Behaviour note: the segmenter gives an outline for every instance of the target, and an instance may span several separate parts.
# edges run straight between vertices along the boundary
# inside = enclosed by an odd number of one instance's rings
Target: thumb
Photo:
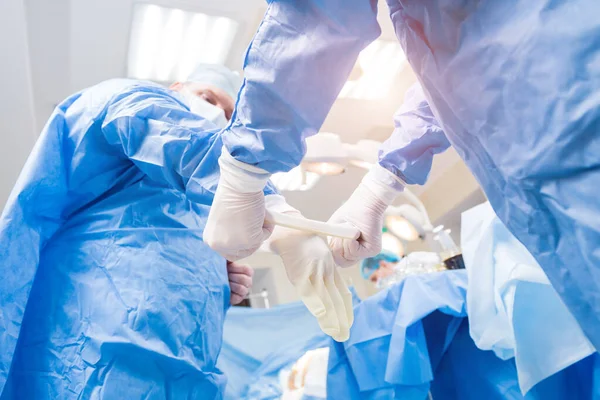
[[[335,263],[339,266],[344,268],[349,267],[353,265],[358,261],[361,245],[358,240],[341,239],[337,238],[332,238],[330,244]]]

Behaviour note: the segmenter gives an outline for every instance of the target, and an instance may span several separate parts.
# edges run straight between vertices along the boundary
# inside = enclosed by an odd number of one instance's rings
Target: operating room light
[[[326,176],[338,175],[344,172],[348,163],[348,154],[339,135],[325,132],[321,132],[306,139],[306,153],[301,165],[305,170],[319,175]]]
[[[384,232],[382,235],[382,249],[392,253],[398,256],[402,256],[405,254],[405,250],[404,245],[397,237],[392,234],[388,232]]]
[[[128,60],[128,76],[133,78],[153,80],[161,82],[184,81],[191,73],[196,65],[202,63],[225,64],[232,44],[238,29],[238,23],[232,19],[220,16],[210,16],[205,14],[147,4],[136,4],[134,10]]]
[[[312,189],[320,179],[320,175],[305,171],[302,167],[298,166],[287,172],[283,173],[276,173],[271,176],[271,181],[279,191],[306,191]]]
[[[303,166],[307,171],[323,176],[330,176],[342,174],[345,170],[345,166],[337,163],[331,162],[312,162],[310,163],[304,163]]]
[[[386,227],[393,233],[397,236],[405,240],[410,241],[415,241],[420,237],[419,232],[415,228],[413,224],[403,217],[399,216],[388,216],[385,221]]]
[[[406,241],[414,241],[420,238],[430,229],[428,221],[428,217],[424,214],[426,212],[423,207],[422,212],[414,206],[409,204],[403,204],[399,206],[391,206],[386,210],[384,222],[385,227],[396,236]],[[403,193],[405,195],[410,194],[409,190],[405,189]]]
[[[339,135],[323,132],[306,139],[307,151],[301,165],[285,173],[277,173],[272,176],[271,180],[279,190],[288,191],[304,191],[312,189],[322,176],[332,176],[344,173],[349,166],[357,167],[368,170],[377,162],[380,142],[369,140],[361,140],[354,144],[343,143]]]
[[[383,98],[388,94],[395,76],[402,68],[406,60],[406,58],[398,42],[380,40],[376,40],[360,53],[355,69],[363,72],[354,74],[357,78],[347,81],[340,94],[340,98],[346,98],[368,100],[374,100]]]

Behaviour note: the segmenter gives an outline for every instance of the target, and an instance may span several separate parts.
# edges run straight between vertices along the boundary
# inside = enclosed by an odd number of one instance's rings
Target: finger
[[[354,265],[358,260],[357,255],[361,246],[357,240],[339,239],[333,239],[331,248],[333,256],[336,264],[341,267],[348,267]]]
[[[335,281],[334,270],[332,269],[325,277],[325,284],[333,304],[339,323],[339,334],[333,337],[337,341],[344,341],[348,339],[349,335],[349,331],[348,314],[346,310],[344,301]],[[333,267],[333,260],[331,260],[332,264],[330,267]]]
[[[252,279],[250,276],[243,274],[231,274],[231,272],[228,276],[229,280],[230,283],[234,283],[242,285],[245,287],[250,288],[252,285]]]
[[[240,264],[236,262],[228,262],[227,269],[229,274],[243,274],[252,277],[254,273],[254,270],[248,265],[244,264]]]
[[[321,312],[319,313],[311,312],[316,318],[320,328],[326,335],[333,337],[337,337],[340,331],[337,323],[335,320],[331,321],[331,316],[335,313],[331,310]],[[311,304],[315,304],[315,298],[312,296],[299,296],[310,312],[311,308]]]
[[[335,284],[343,299],[345,307],[347,318],[349,328],[352,327],[354,321],[353,302],[353,297],[347,285],[338,268],[336,268],[335,275]]]
[[[330,249],[333,251],[337,250],[341,248],[341,245],[342,239],[334,237],[329,237],[328,242]]]
[[[244,297],[249,293],[249,288],[245,286],[238,284],[239,283],[230,282],[230,286],[231,292]]]
[[[327,313],[325,306],[319,297],[315,295],[314,290],[310,281],[306,279],[306,281],[295,284],[299,295],[302,301],[314,317],[318,319]]]
[[[324,333],[332,337],[339,335],[339,327],[335,318],[335,313],[332,307],[330,298],[329,300],[329,309],[325,304],[327,301],[322,294],[318,292],[309,278],[299,284],[297,286],[300,297],[309,310],[316,318],[320,328]]]
[[[230,300],[231,305],[237,305],[241,303],[245,298],[245,296],[243,296],[233,293],[231,293]]]
[[[361,257],[362,251],[364,248],[364,243],[359,240],[344,240],[343,243],[344,253],[345,257],[348,261],[352,261],[354,263],[358,261]]]
[[[324,273],[324,265],[322,260],[317,260],[311,269],[314,272],[310,280],[316,296],[320,298],[326,310],[325,314],[317,318],[323,332],[333,337],[339,335],[340,331],[340,322],[334,305],[326,285]]]

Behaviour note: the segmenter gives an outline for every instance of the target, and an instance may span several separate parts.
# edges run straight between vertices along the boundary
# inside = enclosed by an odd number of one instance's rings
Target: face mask
[[[190,111],[212,122],[220,129],[222,129],[226,127],[228,123],[225,113],[222,109],[209,103],[188,90],[182,90],[181,93],[190,109]]]

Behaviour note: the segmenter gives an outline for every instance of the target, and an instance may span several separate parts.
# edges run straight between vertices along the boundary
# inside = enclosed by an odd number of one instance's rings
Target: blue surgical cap
[[[379,267],[379,262],[384,261],[394,263],[399,261],[400,259],[398,256],[388,251],[384,250],[374,257],[368,258],[363,260],[360,268],[362,277],[368,280],[371,276]]]
[[[212,85],[223,90],[235,100],[242,83],[242,79],[239,74],[222,65],[214,64],[199,64],[187,79],[188,82],[195,82]]]

